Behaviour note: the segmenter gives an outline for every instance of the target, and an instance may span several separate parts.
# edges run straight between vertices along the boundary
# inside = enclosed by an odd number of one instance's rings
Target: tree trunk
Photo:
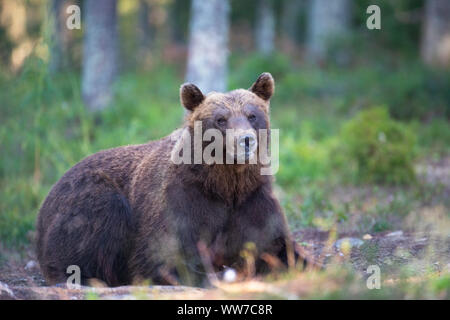
[[[64,69],[67,65],[67,54],[66,49],[64,45],[64,30],[65,26],[62,20],[63,9],[65,8],[65,0],[51,0],[49,4],[48,3],[49,9],[48,13],[49,15],[49,21],[50,43],[50,51],[49,70],[51,73],[55,73],[59,72]]]
[[[298,33],[299,25],[300,14],[305,4],[305,0],[288,0],[284,2],[282,17],[281,26],[283,34],[283,37],[289,40],[293,43],[298,43],[300,37]]]
[[[427,0],[425,6],[425,17],[423,29],[423,33],[421,53],[424,62],[430,65],[440,67],[450,67],[450,0]]]
[[[190,27],[190,33],[186,80],[195,84],[206,94],[211,91],[226,91],[227,73],[228,43],[229,23],[229,0],[192,0]]]
[[[350,0],[311,0],[308,22],[308,55],[314,60],[323,60],[327,53],[329,46],[330,40],[342,37],[346,35],[350,26],[351,8],[351,4]]]
[[[153,36],[154,31],[150,23],[150,18],[151,6],[147,0],[140,0],[138,16],[138,56],[140,60],[145,61],[149,55],[152,44]]]
[[[170,41],[178,45],[186,45],[186,38],[185,31],[186,27],[183,24],[183,19],[182,15],[186,9],[185,5],[189,8],[184,0],[172,0],[172,4],[169,8],[169,15]]]
[[[87,107],[92,111],[104,109],[112,101],[113,95],[113,91],[112,86],[117,74],[117,35],[116,12],[116,0],[86,0],[84,3],[85,18],[82,84],[82,91],[83,99]]]
[[[260,0],[259,5],[257,10],[256,29],[256,45],[258,52],[264,55],[270,55],[274,52],[275,25],[275,21],[274,12],[272,4],[269,0]]]

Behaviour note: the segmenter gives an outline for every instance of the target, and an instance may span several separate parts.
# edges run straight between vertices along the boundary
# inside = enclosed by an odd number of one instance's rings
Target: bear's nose
[[[245,134],[241,136],[240,136],[238,140],[238,142],[239,146],[244,147],[245,147],[246,150],[252,149],[255,145],[256,143],[256,139],[254,135],[252,134]]]

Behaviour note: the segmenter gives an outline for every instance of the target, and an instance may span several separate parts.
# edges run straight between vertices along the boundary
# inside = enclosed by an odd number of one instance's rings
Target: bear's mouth
[[[236,152],[232,153],[227,152],[227,157],[228,157],[234,160],[234,163],[243,163],[252,159],[253,159],[256,153],[256,147],[252,147],[246,146],[241,150],[236,150]]]

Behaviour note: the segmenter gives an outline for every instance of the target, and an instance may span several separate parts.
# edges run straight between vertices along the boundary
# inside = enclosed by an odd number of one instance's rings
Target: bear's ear
[[[270,99],[273,94],[275,89],[275,85],[274,80],[271,74],[266,72],[267,73],[262,73],[255,82],[250,88],[249,90],[264,100],[267,101]]]
[[[199,105],[202,103],[205,97],[198,87],[193,84],[189,83],[184,83],[180,88],[180,99],[182,104],[187,110],[192,111]]]

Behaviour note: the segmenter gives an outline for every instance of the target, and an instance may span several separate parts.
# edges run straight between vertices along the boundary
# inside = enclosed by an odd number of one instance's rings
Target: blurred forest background
[[[37,211],[52,185],[73,165],[88,155],[106,148],[158,139],[181,125],[183,113],[178,94],[180,84],[187,81],[197,84],[204,92],[248,88],[261,72],[272,72],[276,82],[276,93],[271,102],[272,128],[280,128],[280,169],[276,176],[276,190],[294,232],[305,246],[313,246],[302,235],[339,237],[343,235],[369,239],[375,235],[401,230],[405,232],[438,232],[440,268],[449,268],[450,190],[450,0],[245,0],[2,0],[0,4],[0,211],[0,263],[26,251],[32,242]],[[372,14],[365,10],[375,3],[381,10],[381,29],[369,29],[365,23]],[[73,4],[81,9],[80,29],[69,29],[66,23],[77,24]],[[370,241],[366,242],[367,257],[380,257]],[[450,280],[447,276],[443,286],[448,297]]]

